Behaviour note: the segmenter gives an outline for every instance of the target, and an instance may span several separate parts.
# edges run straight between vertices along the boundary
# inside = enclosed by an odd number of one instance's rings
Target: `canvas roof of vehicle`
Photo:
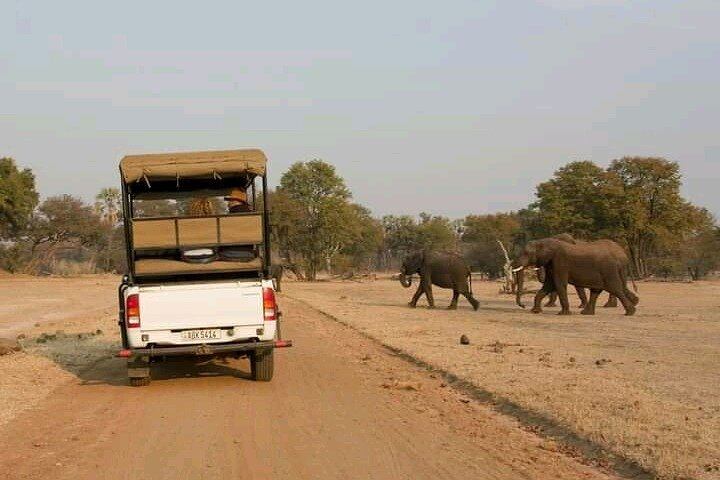
[[[120,168],[123,180],[127,184],[143,181],[164,180],[179,178],[209,178],[240,175],[264,175],[267,161],[265,154],[260,149],[244,149],[240,150],[205,151],[152,154],[132,155],[125,156],[120,163]]]

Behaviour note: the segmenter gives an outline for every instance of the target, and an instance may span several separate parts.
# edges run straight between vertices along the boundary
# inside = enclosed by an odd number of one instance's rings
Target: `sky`
[[[20,166],[33,169],[42,198],[69,192],[90,202],[102,187],[119,186],[118,162],[125,154],[253,147],[263,148],[269,159],[270,185],[276,185],[291,163],[319,158],[334,165],[352,192],[354,200],[370,208],[375,215],[428,213],[453,217],[522,209],[534,200],[535,187],[568,162],[589,159],[604,167],[622,156],[658,156],[680,163],[685,198],[720,215],[720,3],[716,0],[509,0],[501,1],[459,0],[448,2],[413,0],[346,2],[330,1],[274,2],[216,1],[31,2],[3,0],[0,4],[0,156],[12,156]]]

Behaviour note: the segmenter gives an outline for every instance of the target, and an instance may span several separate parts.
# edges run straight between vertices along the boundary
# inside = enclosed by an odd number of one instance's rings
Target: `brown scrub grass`
[[[415,310],[406,306],[415,288],[405,289],[387,276],[375,281],[288,282],[285,294],[303,301],[395,350],[478,389],[478,399],[499,405],[514,405],[503,413],[541,418],[549,430],[553,428],[589,447],[594,446],[660,478],[720,479],[720,282],[671,283],[639,283],[640,302],[636,316],[624,317],[622,308],[608,309],[598,308],[595,316],[579,315],[577,296],[571,297],[573,316],[556,316],[558,308],[548,308],[538,316],[515,306],[513,297],[499,293],[500,283],[474,281],[473,289],[482,306],[476,313],[462,297],[457,311],[446,311],[452,292],[434,287],[436,309],[427,309],[424,298]],[[470,345],[461,345],[459,339],[464,334],[470,338]]]

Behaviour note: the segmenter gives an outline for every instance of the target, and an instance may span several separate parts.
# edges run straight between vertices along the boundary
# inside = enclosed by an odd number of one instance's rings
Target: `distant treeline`
[[[279,187],[269,193],[275,261],[281,261],[308,279],[314,279],[321,270],[345,276],[369,271],[396,269],[401,258],[409,252],[422,248],[458,251],[479,271],[492,278],[502,275],[505,257],[499,242],[513,255],[526,241],[566,232],[583,239],[612,238],[627,247],[636,276],[689,277],[700,278],[720,267],[720,230],[710,212],[683,199],[680,194],[681,176],[678,164],[661,158],[628,157],[613,161],[606,170],[589,161],[572,162],[556,171],[554,176],[536,187],[536,201],[520,211],[491,214],[470,214],[461,220],[427,214],[373,217],[368,209],[352,201],[352,194],[333,166],[321,160],[294,163],[282,176]],[[19,168],[11,157],[0,159],[0,267],[12,272],[65,274],[125,271],[125,264],[119,189],[102,188],[92,206],[71,195],[52,196],[40,203],[32,170]],[[155,200],[139,207],[151,216],[176,215],[178,206]]]

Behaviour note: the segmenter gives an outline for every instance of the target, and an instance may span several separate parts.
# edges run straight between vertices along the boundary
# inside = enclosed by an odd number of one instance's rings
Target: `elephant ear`
[[[551,252],[548,245],[549,241],[547,238],[545,241],[540,240],[535,243],[536,265],[538,267],[546,265],[551,259]]]

